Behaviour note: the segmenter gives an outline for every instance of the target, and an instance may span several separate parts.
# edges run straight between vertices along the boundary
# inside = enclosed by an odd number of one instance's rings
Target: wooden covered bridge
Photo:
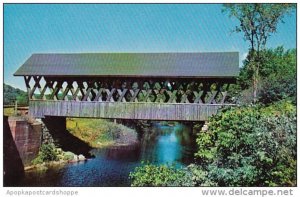
[[[73,54],[34,54],[18,69],[14,75],[24,77],[29,97],[29,115],[38,118],[43,118],[48,116],[57,117],[81,117],[127,119],[166,120],[191,121],[200,121],[207,120],[209,116],[216,113],[221,106],[228,105],[226,98],[229,84],[234,83],[239,71],[239,58],[238,52],[227,52],[217,53],[212,53],[95,53]]]

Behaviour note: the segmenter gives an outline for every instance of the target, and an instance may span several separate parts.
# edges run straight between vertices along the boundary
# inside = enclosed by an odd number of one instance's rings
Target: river
[[[90,152],[96,157],[83,162],[66,164],[49,168],[45,171],[28,171],[22,176],[13,182],[11,186],[60,186],[64,187],[75,186],[130,186],[130,181],[128,177],[129,173],[134,170],[135,167],[141,165],[141,161],[147,161],[154,164],[173,164],[177,167],[183,167],[193,162],[193,157],[195,149],[195,141],[190,127],[176,123],[172,125],[157,123],[153,123],[150,132],[145,132],[140,138],[140,146],[128,149],[114,149],[108,148],[98,149],[94,149]]]

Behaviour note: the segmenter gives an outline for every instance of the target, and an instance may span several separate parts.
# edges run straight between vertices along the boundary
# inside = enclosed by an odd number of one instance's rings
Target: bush
[[[194,186],[194,184],[191,178],[191,177],[186,170],[182,169],[177,169],[173,166],[162,165],[158,166],[151,164],[143,164],[142,166],[138,167],[135,168],[134,172],[130,173],[129,177],[131,180],[131,186]]]
[[[189,174],[194,186],[202,186],[206,187],[213,186],[217,186],[217,183],[212,180],[209,176],[211,175],[199,165],[194,164],[190,164],[186,169]]]
[[[37,158],[36,158],[31,162],[34,164],[39,164],[45,162],[53,161],[57,161],[58,159],[58,154],[57,154],[55,145],[51,144],[42,144],[42,146],[40,148]]]
[[[207,186],[217,186],[217,183],[213,181],[208,177],[210,174],[203,170],[201,166],[194,164],[192,164],[185,168],[177,169],[173,166],[164,165],[154,166],[156,165],[147,164],[136,168],[135,171],[130,173],[130,178],[132,182],[131,186]]]
[[[63,159],[69,161],[74,159],[75,154],[69,151],[65,152],[64,151],[63,158]]]
[[[266,108],[261,108],[257,106],[251,107],[245,107],[229,108],[211,118],[208,131],[199,133],[197,138],[198,150],[196,157],[200,159],[203,168],[209,174],[205,177],[213,182],[217,182],[219,186],[294,186],[296,183],[296,113],[295,106],[291,108],[291,104],[285,102]],[[282,110],[283,105],[290,110]]]
[[[275,102],[286,99],[290,99],[295,105],[296,103],[296,94],[297,88],[296,73],[293,75],[281,77],[276,77],[274,76],[267,79],[263,81],[262,86],[259,91],[258,98],[259,98],[259,102],[266,104],[272,103]]]

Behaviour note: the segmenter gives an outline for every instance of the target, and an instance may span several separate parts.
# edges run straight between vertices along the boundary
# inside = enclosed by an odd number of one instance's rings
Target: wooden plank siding
[[[95,118],[118,119],[128,119],[151,120],[161,120],[184,121],[204,121],[214,114],[216,114],[218,109],[225,104],[206,104],[184,103],[161,103],[139,102],[97,102],[89,101],[91,102],[79,101],[64,101],[42,100],[31,100],[29,103],[29,115],[38,118],[42,118],[46,116],[78,117]]]

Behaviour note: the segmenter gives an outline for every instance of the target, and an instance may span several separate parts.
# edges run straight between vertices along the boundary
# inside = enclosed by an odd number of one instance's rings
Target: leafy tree
[[[235,27],[234,32],[240,32],[244,33],[244,39],[250,43],[250,47],[247,59],[248,63],[248,67],[252,73],[253,97],[255,103],[257,99],[257,94],[259,79],[259,73],[262,66],[263,58],[260,51],[264,50],[268,40],[271,35],[276,32],[278,23],[283,21],[283,17],[290,12],[295,8],[295,4],[261,4],[256,3],[252,4],[225,4],[223,11],[228,13],[230,17],[234,17],[239,21],[239,25]]]
[[[262,66],[259,72],[259,76],[261,80],[261,83],[258,90],[258,100],[263,103],[267,104],[288,98],[292,100],[295,104],[296,102],[296,49],[286,50],[281,46],[274,49],[263,50],[261,53],[263,58],[263,60],[261,64]],[[251,77],[253,73],[250,69],[248,69],[249,62],[245,60],[245,67],[242,68],[238,80],[238,86],[241,88],[240,91],[244,90],[250,87],[251,83]]]
[[[4,95],[3,94],[4,100],[4,105],[11,105],[15,103],[15,101],[18,101],[18,104],[23,105],[28,105],[28,96],[26,92],[19,89],[18,89],[6,84],[4,84],[4,91],[3,89]]]

